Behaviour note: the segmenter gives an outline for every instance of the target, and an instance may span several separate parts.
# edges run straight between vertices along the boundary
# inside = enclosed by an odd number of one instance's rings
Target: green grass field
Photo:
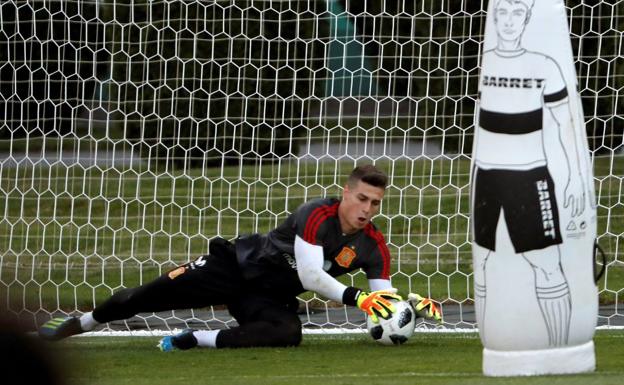
[[[304,385],[421,384],[509,384],[553,385],[621,384],[624,377],[624,331],[598,331],[595,338],[597,363],[597,372],[589,374],[517,378],[486,378],[481,373],[481,344],[477,334],[416,334],[404,346],[390,347],[378,345],[366,335],[305,336],[302,345],[296,348],[259,348],[231,350],[200,349],[162,353],[155,347],[158,337],[75,337],[49,346],[65,364],[65,373],[69,384],[127,385],[220,384],[234,385],[241,384],[268,385],[290,384]]]

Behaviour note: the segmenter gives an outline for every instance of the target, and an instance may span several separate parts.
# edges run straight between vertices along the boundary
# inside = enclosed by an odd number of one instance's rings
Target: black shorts
[[[100,322],[108,322],[128,318],[139,313],[208,307],[212,305],[226,305],[241,326],[247,324],[258,324],[285,325],[295,332],[300,331],[301,323],[297,315],[298,302],[295,295],[279,290],[267,280],[253,282],[245,279],[238,264],[233,245],[226,241],[219,239],[211,241],[209,255],[201,256],[194,261],[177,267],[149,282],[137,287],[120,290],[93,310],[93,316]],[[286,342],[282,339],[238,338],[232,338],[228,346],[266,346],[272,343],[278,343],[284,345],[292,345],[297,343],[298,339],[290,339],[293,335],[288,333]]]
[[[226,305],[232,316],[237,319],[239,324],[260,320],[266,320],[277,315],[284,317],[288,314],[292,317],[297,317],[298,302],[294,294],[281,292],[267,282],[259,279],[252,281],[245,279],[238,264],[234,247],[226,241],[221,240],[212,241],[209,255],[201,256],[195,260],[171,270],[159,278],[160,284],[168,290],[161,290],[168,293],[168,300],[172,302],[170,308],[192,308],[205,307],[213,305]]]
[[[554,183],[546,167],[542,166],[529,170],[504,170],[500,169],[484,170],[477,167],[473,181],[474,187],[473,210],[473,231],[475,243],[490,250],[495,251],[496,231],[501,209],[504,213],[504,217],[512,243],[517,253],[540,249],[562,243]]]

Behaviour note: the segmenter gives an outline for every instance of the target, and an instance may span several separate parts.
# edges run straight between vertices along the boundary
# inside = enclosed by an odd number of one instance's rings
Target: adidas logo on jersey
[[[195,269],[198,267],[203,267],[206,263],[205,257],[204,256],[200,256],[193,262],[192,262],[189,264],[190,268],[194,270]]]

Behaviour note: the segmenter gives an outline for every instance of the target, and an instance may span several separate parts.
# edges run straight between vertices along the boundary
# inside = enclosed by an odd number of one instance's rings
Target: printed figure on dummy
[[[521,44],[522,35],[531,18],[532,0],[515,1],[497,0],[494,12],[494,19],[498,40],[497,47],[484,52],[483,61],[488,63],[489,70],[483,73],[480,92],[479,127],[476,151],[474,177],[474,212],[475,262],[475,289],[478,323],[483,324],[487,305],[485,270],[491,252],[496,250],[495,237],[501,208],[513,246],[531,266],[535,275],[535,292],[546,325],[551,346],[561,346],[567,343],[571,310],[571,301],[568,283],[561,266],[559,245],[562,241],[555,188],[565,187],[563,206],[577,216],[584,211],[585,194],[581,176],[568,177],[566,186],[556,186],[549,171],[542,131],[552,127],[543,127],[543,114],[552,114],[558,130],[569,174],[579,169],[575,137],[564,132],[573,129],[566,85],[558,64],[554,59],[542,53],[527,51]]]

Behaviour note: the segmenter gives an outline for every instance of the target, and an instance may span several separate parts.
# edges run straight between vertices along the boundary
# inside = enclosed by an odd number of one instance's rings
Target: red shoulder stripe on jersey
[[[316,244],[316,236],[319,228],[322,223],[328,218],[335,215],[337,211],[339,203],[338,202],[330,206],[324,205],[319,207],[313,210],[311,214],[306,222],[304,232],[304,240],[309,243]]]
[[[322,206],[316,209],[315,209],[313,213],[314,217],[311,216],[306,225],[306,233],[304,238],[308,243],[316,244],[316,238],[318,230],[322,223],[324,223],[326,219],[332,216],[335,216],[337,211],[338,203],[331,206]]]
[[[382,279],[389,279],[390,271],[390,263],[391,259],[389,251],[383,235],[382,233],[374,228],[372,224],[369,223],[364,229],[365,233],[376,241],[378,247],[383,260]]]
[[[322,206],[315,209],[311,214],[306,223],[304,231],[304,240],[309,243],[316,244],[316,234],[321,223],[325,221],[328,215],[327,212],[327,206]]]
[[[303,239],[309,243],[315,244],[315,239],[311,238],[311,231],[317,221],[320,220],[320,217],[324,216],[327,206],[321,206],[314,209],[308,218],[305,225],[304,230],[304,235]]]

